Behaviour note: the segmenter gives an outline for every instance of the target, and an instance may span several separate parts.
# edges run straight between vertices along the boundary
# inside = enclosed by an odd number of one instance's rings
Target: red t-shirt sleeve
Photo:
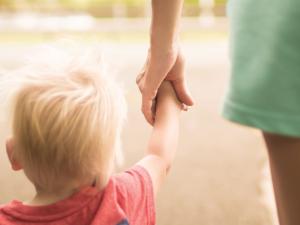
[[[152,182],[151,178],[149,174],[143,167],[139,166],[134,166],[134,167],[126,171],[115,176],[115,180],[116,182],[119,202],[126,214],[128,221],[130,225],[155,225],[155,208],[153,188]]]

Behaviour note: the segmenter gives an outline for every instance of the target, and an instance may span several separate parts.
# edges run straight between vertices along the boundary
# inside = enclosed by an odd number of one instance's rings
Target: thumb
[[[180,79],[182,80],[178,80],[172,81],[173,88],[174,88],[178,99],[184,104],[188,106],[192,106],[194,103],[193,97],[191,95],[187,87],[187,85],[184,79]]]

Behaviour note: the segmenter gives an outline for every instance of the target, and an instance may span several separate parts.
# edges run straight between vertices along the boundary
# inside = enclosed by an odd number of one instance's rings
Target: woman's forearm
[[[184,0],[152,0],[152,13],[151,36],[151,52],[159,51],[163,50],[164,51],[168,51],[172,50],[177,43],[179,28],[179,22],[182,10]]]

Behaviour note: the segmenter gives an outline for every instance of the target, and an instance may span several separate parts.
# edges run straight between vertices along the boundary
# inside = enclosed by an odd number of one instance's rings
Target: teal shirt
[[[228,13],[230,20],[230,38],[231,50],[230,55],[232,64],[231,69],[231,78],[224,106],[223,115],[230,120],[246,125],[253,126],[265,131],[286,135],[295,136],[300,136],[300,0],[229,0]]]

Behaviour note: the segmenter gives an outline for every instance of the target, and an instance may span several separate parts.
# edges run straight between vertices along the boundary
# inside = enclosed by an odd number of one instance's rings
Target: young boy
[[[12,137],[8,139],[6,144],[7,154],[13,170],[23,170],[30,181],[34,184],[36,191],[35,197],[27,202],[14,201],[0,207],[0,225],[40,225],[44,224],[59,225],[63,224],[78,225],[150,225],[155,224],[155,196],[168,172],[174,156],[177,145],[178,123],[181,105],[178,101],[170,83],[165,81],[158,92],[155,122],[145,156],[134,166],[128,170],[116,175],[112,175],[115,154],[119,141],[121,128],[125,112],[123,96],[117,86],[99,67],[91,58],[84,56],[63,60],[59,60],[59,64],[51,65],[51,60],[47,63],[27,68],[21,72],[22,79],[14,93],[12,109]]]

